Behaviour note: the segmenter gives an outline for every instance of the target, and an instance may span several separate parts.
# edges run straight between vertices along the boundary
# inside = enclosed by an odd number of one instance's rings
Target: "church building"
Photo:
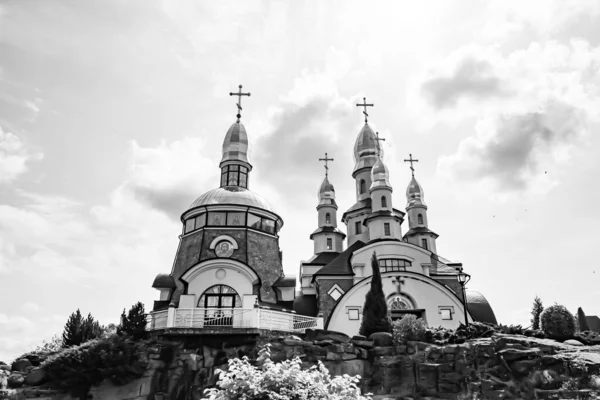
[[[249,189],[252,166],[248,159],[248,136],[240,118],[242,96],[250,96],[240,90],[238,94],[238,116],[225,135],[222,150],[220,186],[201,195],[181,214],[182,232],[171,273],[158,275],[152,286],[160,291],[160,300],[156,301],[151,315],[152,329],[186,328],[201,329],[224,327],[266,329],[299,332],[307,328],[322,328],[343,332],[351,336],[358,334],[366,295],[371,285],[371,257],[375,252],[381,272],[385,297],[393,320],[410,313],[425,320],[429,326],[455,328],[465,320],[496,323],[494,313],[485,298],[478,292],[466,291],[467,310],[465,314],[462,286],[458,279],[463,265],[451,262],[438,255],[436,243],[438,235],[430,229],[423,188],[415,178],[412,154],[409,159],[413,176],[407,187],[405,212],[396,207],[401,198],[395,197],[379,138],[368,124],[365,100],[365,122],[356,139],[354,150],[355,164],[351,174],[355,182],[356,203],[343,213],[340,220],[346,227],[346,234],[338,228],[338,209],[334,187],[329,180],[327,162],[333,160],[324,155],[326,174],[318,192],[317,228],[309,237],[314,243],[314,255],[300,263],[300,280],[284,275],[278,236],[284,221],[264,198]],[[402,234],[402,225],[406,218],[408,226],[406,233]]]

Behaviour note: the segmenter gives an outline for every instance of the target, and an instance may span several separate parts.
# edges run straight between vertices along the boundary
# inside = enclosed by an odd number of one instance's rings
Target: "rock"
[[[505,348],[505,349],[498,351],[496,355],[502,356],[507,362],[516,360],[525,359],[532,357],[540,358],[543,354],[541,350],[537,348],[534,348],[526,350],[513,349],[509,348]]]
[[[306,338],[305,340],[309,341],[332,340],[336,343],[346,343],[350,342],[350,337],[344,333],[333,331],[317,329],[306,329]]]
[[[370,349],[374,347],[374,343],[373,341],[361,340],[352,339],[352,342],[355,346],[360,347],[366,349]]]
[[[47,375],[45,371],[41,368],[35,368],[27,374],[24,379],[24,384],[30,386],[37,386],[43,384],[47,379]]]
[[[360,335],[355,335],[350,339],[355,340],[364,341],[368,339],[364,336]]]
[[[584,346],[584,344],[577,340],[573,339],[570,339],[563,342],[563,344],[565,344],[575,346]]]
[[[378,347],[389,346],[393,346],[393,337],[391,333],[387,332],[378,332],[371,334],[368,339],[374,342],[374,346],[380,346]]]
[[[314,344],[318,346],[326,346],[333,345],[336,343],[332,340],[316,340],[318,341],[314,341]]]
[[[27,359],[23,358],[15,361],[12,364],[12,371],[18,371],[25,372],[27,367],[31,367],[32,363]]]
[[[7,382],[7,384],[8,388],[19,388],[23,385],[24,381],[24,377],[20,374],[12,374],[8,377]]]
[[[11,367],[9,365],[3,364],[5,365],[0,365],[0,371],[9,371],[9,372],[11,371]]]
[[[289,335],[284,338],[284,339],[296,341],[304,341],[301,338],[295,335]]]
[[[395,347],[391,346],[387,346],[383,347],[374,347],[373,349],[369,350],[369,355],[372,356],[393,356],[395,353]]]
[[[512,363],[509,365],[512,371],[522,374],[527,374],[533,369],[541,366],[541,360],[537,359],[539,360],[522,360],[516,361]]]

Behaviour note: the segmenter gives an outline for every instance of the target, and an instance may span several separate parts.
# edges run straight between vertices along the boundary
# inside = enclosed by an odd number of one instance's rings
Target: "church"
[[[319,188],[316,210],[316,229],[309,235],[314,244],[314,253],[299,265],[299,279],[284,274],[279,239],[284,220],[267,201],[249,188],[252,166],[248,157],[248,135],[241,121],[241,99],[251,93],[243,93],[241,84],[238,93],[229,93],[238,97],[238,118],[227,130],[223,142],[219,186],[199,196],[181,215],[182,231],[171,272],[157,275],[152,286],[161,293],[151,313],[151,329],[190,329],[194,330],[235,329],[261,329],[300,332],[307,328],[322,328],[345,333],[351,336],[358,334],[366,295],[370,287],[372,273],[371,258],[374,253],[378,261],[390,317],[396,320],[410,313],[423,319],[429,326],[455,328],[466,320],[496,323],[493,310],[483,295],[474,291],[464,291],[459,278],[464,276],[462,264],[448,261],[437,253],[438,234],[430,229],[423,187],[414,176],[413,157],[409,157],[412,178],[407,186],[405,212],[396,206],[405,200],[394,194],[379,138],[368,124],[367,103],[363,102],[365,121],[356,138],[354,149],[355,166],[350,173],[355,182],[356,203],[340,216],[346,232],[339,229],[335,188],[329,180],[327,162],[333,160],[325,153],[325,177]]]

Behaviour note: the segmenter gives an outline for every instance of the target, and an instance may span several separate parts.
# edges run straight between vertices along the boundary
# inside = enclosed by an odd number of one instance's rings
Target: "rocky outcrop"
[[[246,357],[256,362],[259,349],[269,343],[273,362],[300,357],[305,368],[322,362],[333,375],[361,375],[361,390],[375,394],[375,398],[401,399],[406,398],[455,399],[466,394],[484,399],[563,398],[591,398],[599,393],[600,381],[600,346],[586,347],[563,344],[551,340],[505,335],[496,335],[490,338],[473,340],[457,345],[438,346],[421,342],[409,342],[396,347],[387,335],[350,338],[337,332],[310,331],[304,336],[284,335],[264,332],[260,335],[196,336],[180,336],[158,337],[147,349],[148,366],[142,377],[119,387],[106,382],[91,388],[86,398],[97,400],[113,399],[130,400],[154,399],[175,400],[200,399],[206,388],[214,386],[218,380],[217,369],[228,369],[228,359]],[[25,385],[8,398],[21,399],[36,398],[71,400],[69,396],[51,389],[39,369],[30,369],[28,374],[17,371],[0,371],[7,383],[14,381],[13,385]]]

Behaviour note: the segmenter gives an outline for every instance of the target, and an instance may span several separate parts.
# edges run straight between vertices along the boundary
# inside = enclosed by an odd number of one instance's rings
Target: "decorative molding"
[[[217,237],[209,244],[209,249],[214,250],[219,242],[224,241],[224,240],[230,242],[232,245],[234,250],[238,250],[238,245],[236,241],[231,237],[227,235],[222,235]]]
[[[194,280],[194,278],[203,272],[213,269],[224,269],[227,271],[232,271],[237,272],[243,275],[253,284],[258,283],[259,277],[252,269],[236,260],[228,259],[212,259],[203,262],[192,267],[181,277],[182,281],[189,283]]]

